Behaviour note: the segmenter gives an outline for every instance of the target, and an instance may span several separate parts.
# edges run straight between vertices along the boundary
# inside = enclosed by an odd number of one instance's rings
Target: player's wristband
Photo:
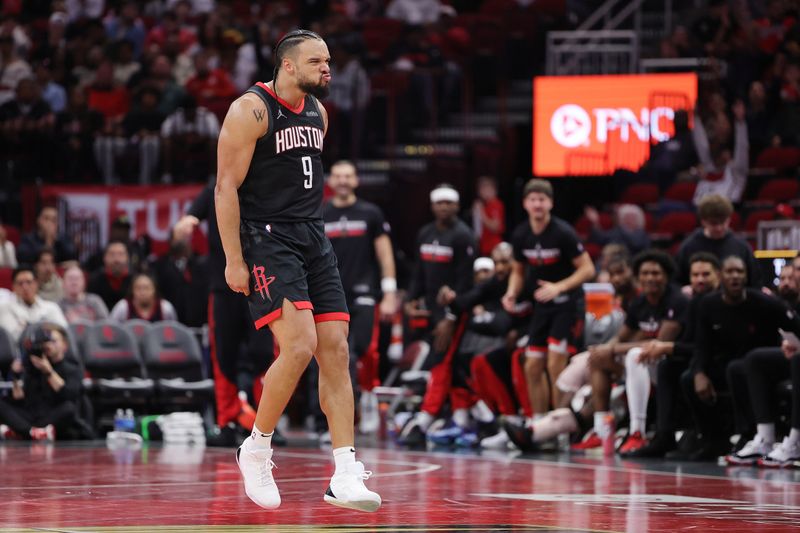
[[[390,293],[397,292],[397,283],[395,278],[385,277],[381,281],[381,289],[383,293]]]

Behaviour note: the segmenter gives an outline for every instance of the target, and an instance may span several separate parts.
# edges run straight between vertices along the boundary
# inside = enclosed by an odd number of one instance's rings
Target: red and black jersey
[[[534,233],[528,220],[517,226],[513,232],[511,241],[514,251],[514,258],[525,265],[525,273],[526,287],[536,288],[539,281],[557,282],[570,276],[576,271],[572,261],[584,252],[584,247],[572,227],[564,221],[556,217],[551,217],[550,221],[543,231],[539,234]],[[581,289],[575,289],[569,293],[561,296],[567,297],[577,296]],[[528,294],[526,298],[531,298],[533,294]],[[553,300],[553,304],[562,303]]]
[[[651,304],[644,294],[637,296],[630,304],[627,311],[625,322],[626,326],[634,332],[640,331],[648,338],[658,338],[663,321],[677,321],[684,325],[689,304],[688,298],[682,294],[679,287],[672,285],[668,285],[663,296],[655,305]]]
[[[293,108],[273,92],[271,88],[260,82],[246,91],[257,95],[266,103],[268,118],[268,131],[257,141],[247,175],[239,190],[240,215],[243,220],[266,223],[279,222],[315,221],[321,219],[321,205],[323,193],[323,170],[320,155],[323,147],[324,125],[320,107],[314,97],[307,95],[297,108]],[[255,120],[259,111],[255,110]]]
[[[331,201],[323,205],[322,214],[325,225],[325,233],[332,243],[338,262],[343,287],[348,297],[360,295],[377,295],[379,291],[380,270],[375,251],[375,239],[389,232],[389,226],[377,205],[359,199],[352,205],[345,207],[335,207]]]
[[[476,249],[475,239],[469,227],[459,219],[453,225],[443,230],[439,229],[434,221],[423,227],[418,234],[416,266],[409,293],[411,299],[424,297],[427,308],[432,310],[436,308],[436,297],[441,287],[447,285],[459,294],[463,294],[472,287],[473,273],[473,265]]]

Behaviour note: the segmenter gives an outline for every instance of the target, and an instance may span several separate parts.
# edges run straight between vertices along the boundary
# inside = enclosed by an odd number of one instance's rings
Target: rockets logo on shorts
[[[275,281],[276,277],[274,276],[265,277],[265,267],[254,265],[252,272],[254,279],[254,290],[262,296],[262,299],[267,299],[272,302],[271,295],[269,289],[269,285]]]

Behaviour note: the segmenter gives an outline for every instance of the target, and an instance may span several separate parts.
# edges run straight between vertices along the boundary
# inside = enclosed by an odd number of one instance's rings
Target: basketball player
[[[252,434],[237,451],[237,461],[244,478],[245,492],[257,505],[270,510],[279,507],[281,500],[273,475],[271,436],[280,416],[308,363],[314,355],[320,367],[319,387],[321,407],[329,422],[336,468],[323,500],[334,505],[365,511],[376,511],[381,505],[380,496],[363,485],[371,475],[354,456],[354,401],[349,372],[348,324],[349,315],[333,249],[324,232],[321,211],[323,182],[321,151],[327,127],[327,113],[317,98],[326,97],[330,80],[330,55],[324,40],[313,31],[294,30],[282,38],[275,47],[275,74],[270,84],[257,83],[231,105],[221,130],[218,147],[218,168],[215,194],[218,223],[226,259],[225,279],[232,290],[248,295],[251,314],[257,330],[269,325],[282,353],[267,372]]]
[[[534,301],[534,315],[531,326],[525,364],[525,375],[534,416],[546,413],[550,404],[559,405],[560,391],[548,385],[554,383],[567,364],[570,354],[574,353],[575,335],[574,329],[578,319],[578,302],[582,284],[591,280],[595,274],[594,265],[571,226],[562,220],[552,216],[553,190],[549,182],[533,178],[525,186],[523,192],[523,206],[530,217],[516,228],[512,237],[515,261],[503,303],[507,311],[512,312],[524,285],[536,288],[532,295],[522,295],[526,299],[532,296]]]
[[[378,371],[379,355],[377,350],[379,321],[376,316],[376,311],[384,322],[390,320],[397,310],[395,267],[392,245],[388,232],[390,228],[381,211],[376,205],[357,198],[354,192],[359,183],[355,166],[350,161],[339,161],[331,166],[328,182],[335,195],[323,208],[325,231],[331,242],[335,251],[351,317],[351,325],[349,337],[351,381],[358,384],[360,414],[359,429],[362,433],[373,433],[378,430],[379,420],[377,396],[370,391],[378,384]],[[382,297],[376,310],[376,300],[382,292]]]

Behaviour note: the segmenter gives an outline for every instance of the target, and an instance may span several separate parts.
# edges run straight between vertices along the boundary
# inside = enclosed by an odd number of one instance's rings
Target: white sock
[[[645,434],[647,403],[650,395],[651,383],[650,374],[646,365],[641,364],[637,361],[642,349],[635,348],[628,351],[625,362],[626,370],[626,385],[627,400],[630,417],[630,430],[632,434],[638,431],[642,434]]]
[[[356,463],[355,454],[355,449],[351,446],[347,446],[334,449],[333,451],[333,455],[335,463],[335,470],[334,474],[338,474],[346,471],[347,465],[354,464]]]
[[[608,411],[600,411],[594,413],[594,421],[593,428],[596,434],[602,435],[606,426],[604,418],[611,413]]]
[[[788,437],[790,443],[795,444],[796,444],[800,443],[800,429],[796,428],[792,428]]]
[[[757,434],[765,444],[774,444],[775,440],[775,425],[772,423],[765,424],[757,424]]]
[[[430,426],[434,420],[434,417],[430,414],[423,411],[419,411],[415,416],[415,420],[423,431],[427,431]]]
[[[455,409],[452,415],[452,418],[455,424],[461,428],[466,428],[469,424],[469,411],[463,407],[459,409]]]
[[[260,430],[254,425],[253,430],[251,434],[251,447],[258,448],[271,448],[271,440],[274,432],[265,433]]]

